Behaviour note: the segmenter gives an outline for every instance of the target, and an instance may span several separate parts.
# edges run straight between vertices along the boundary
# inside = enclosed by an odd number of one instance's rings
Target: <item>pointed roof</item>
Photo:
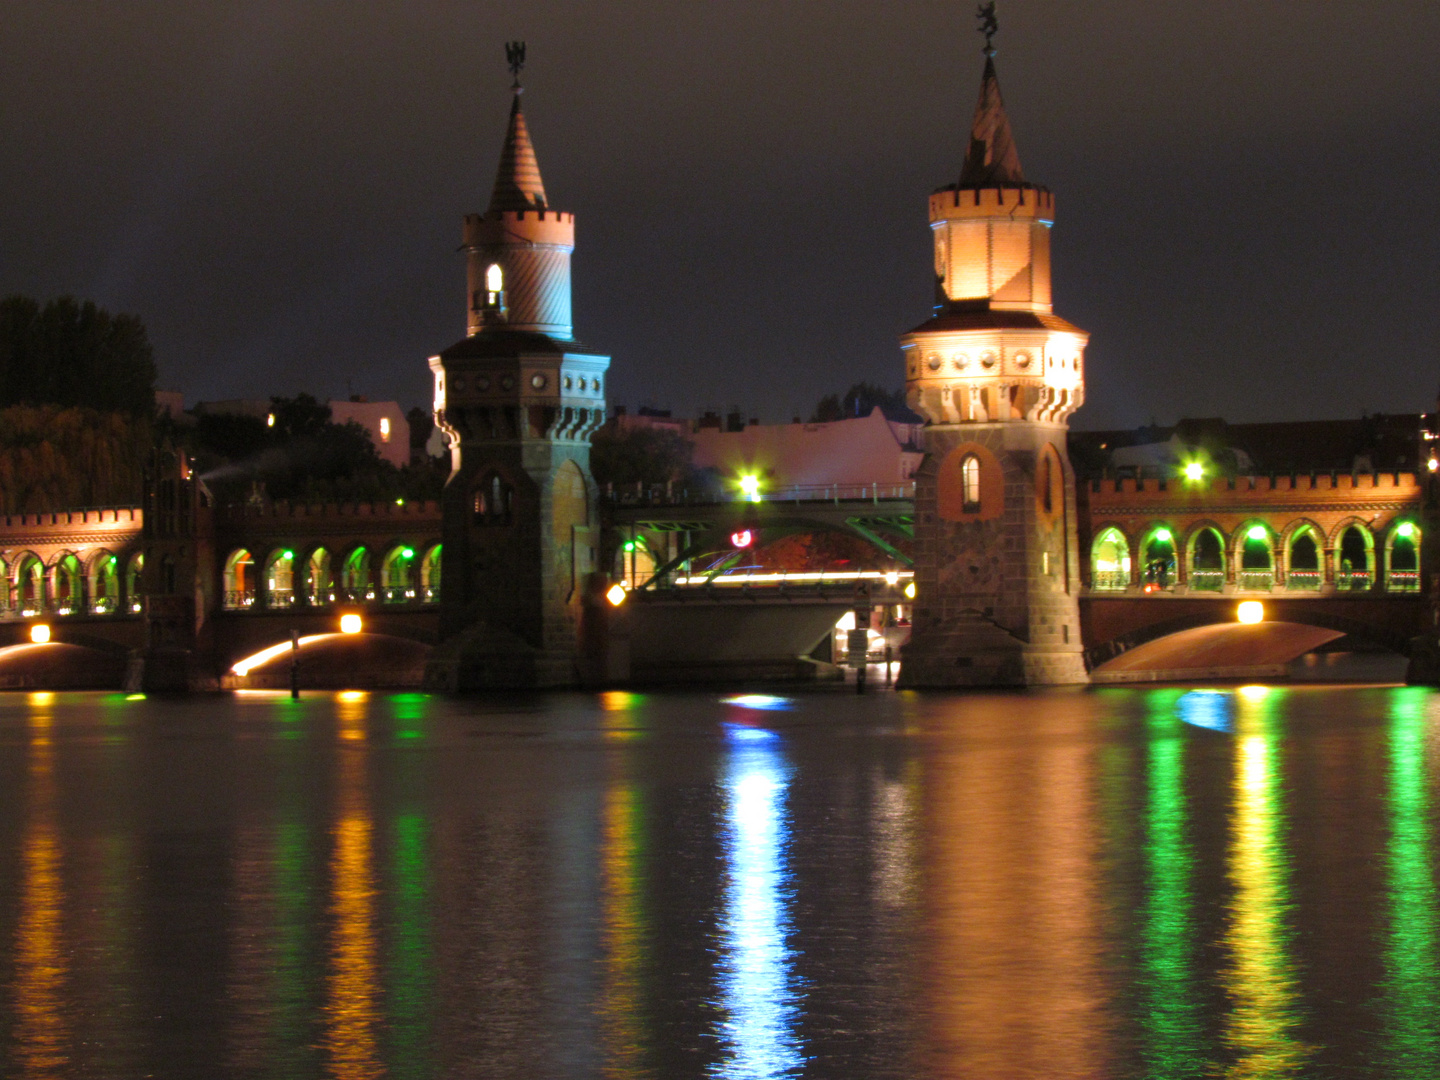
[[[517,89],[513,102],[506,136],[495,184],[486,216],[508,211],[544,209],[547,204],[537,160],[520,103],[520,97]]]
[[[980,188],[1010,186],[1030,186],[1025,181],[992,58],[987,55],[979,97],[973,120],[969,144],[959,182],[960,188]]]

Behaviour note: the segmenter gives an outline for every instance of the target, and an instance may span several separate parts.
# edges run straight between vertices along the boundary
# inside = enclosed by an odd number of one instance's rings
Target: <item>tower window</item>
[[[1053,484],[1052,461],[1047,455],[1043,460],[1043,490],[1042,499],[1043,509],[1046,514],[1053,512]]]
[[[491,473],[472,492],[472,509],[474,525],[509,525],[511,518],[513,489],[497,474]]]
[[[974,512],[980,509],[980,462],[977,456],[972,455],[967,457],[961,462],[962,495],[963,511],[968,512]]]
[[[502,292],[504,288],[503,273],[502,268],[497,264],[491,264],[486,271],[487,307],[496,307],[500,306]]]

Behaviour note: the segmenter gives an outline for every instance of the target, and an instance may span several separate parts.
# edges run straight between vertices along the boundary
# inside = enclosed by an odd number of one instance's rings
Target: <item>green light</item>
[[[1194,481],[1198,481],[1202,479],[1205,471],[1203,464],[1197,461],[1193,461],[1186,464],[1184,468],[1184,475],[1187,480]]]
[[[627,552],[631,552],[635,550],[635,543],[632,541],[627,541],[624,545],[624,550]]]
[[[1412,536],[1415,531],[1415,527],[1413,523],[1407,521],[1400,524],[1397,530],[1397,534],[1401,537],[1408,538]]]
[[[1266,539],[1268,534],[1265,526],[1257,524],[1249,528],[1246,535],[1249,540],[1262,540]]]
[[[1172,531],[1167,528],[1163,527],[1156,530],[1153,535],[1154,540],[1167,543],[1171,541],[1173,537]]]
[[[753,474],[743,474],[739,480],[739,486],[742,493],[749,501],[756,502],[761,501],[760,490],[760,478]]]
[[[282,558],[286,560],[293,560],[294,554],[292,550],[287,550],[282,553]]]
[[[414,552],[412,548],[406,547],[401,552],[402,556],[407,559],[413,558]]]

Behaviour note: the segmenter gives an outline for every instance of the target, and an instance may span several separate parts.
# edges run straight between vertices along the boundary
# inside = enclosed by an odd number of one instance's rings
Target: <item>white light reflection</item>
[[[1177,713],[1180,720],[1188,724],[1221,732],[1233,732],[1233,701],[1230,694],[1212,690],[1197,690],[1183,694],[1177,701]]]
[[[763,694],[744,694],[730,697],[722,700],[723,704],[764,711],[779,710],[786,710],[792,708],[792,702],[787,698]]]
[[[786,938],[791,929],[789,875],[786,863],[790,824],[784,803],[790,775],[775,733],[738,725],[726,725],[730,750],[722,782],[726,796],[725,873],[719,964],[720,1004],[725,1014],[719,1034],[726,1053],[711,1074],[729,1080],[760,1080],[798,1073],[804,1062],[795,1028],[799,1019],[799,997]]]

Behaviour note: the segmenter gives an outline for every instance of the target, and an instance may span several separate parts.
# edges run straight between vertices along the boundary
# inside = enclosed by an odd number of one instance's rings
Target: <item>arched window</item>
[[[979,511],[981,502],[981,463],[977,456],[969,455],[961,462],[962,498],[962,509],[967,513]]]
[[[329,552],[322,546],[314,550],[305,561],[303,567],[304,578],[303,587],[306,602],[312,606],[325,606],[334,600],[334,587],[331,575],[331,560]]]
[[[437,603],[440,599],[442,545],[436,544],[427,551],[421,563],[421,600],[426,603]]]
[[[251,554],[245,549],[238,549],[227,558],[224,569],[224,608],[234,610],[244,609],[253,606],[255,599],[255,587],[254,566]]]
[[[177,566],[174,556],[168,553],[162,556],[160,568],[161,586],[162,593],[166,595],[174,595],[178,592]]]
[[[3,558],[0,558],[0,614],[9,614],[11,609],[11,595],[12,591],[8,565]]]
[[[125,589],[126,601],[131,613],[140,613],[143,607],[143,595],[142,580],[144,561],[143,553],[136,552],[130,558],[127,564],[125,575]]]
[[[15,567],[16,605],[21,615],[34,615],[45,609],[45,572],[43,564],[36,556],[27,553],[18,560]]]
[[[1147,592],[1171,587],[1175,580],[1176,566],[1174,540],[1172,530],[1164,525],[1154,529],[1144,543],[1142,550],[1144,587]]]
[[[1274,581],[1273,568],[1273,549],[1270,530],[1263,523],[1254,523],[1246,527],[1241,540],[1239,586],[1242,590],[1257,591],[1268,591],[1273,588]]]
[[[1053,475],[1052,460],[1048,453],[1042,458],[1042,507],[1044,512],[1048,514],[1053,512],[1054,499],[1053,494]]]
[[[381,567],[381,584],[383,601],[387,603],[405,603],[415,599],[415,590],[413,580],[413,569],[415,553],[412,547],[402,545],[394,548],[386,555]]]
[[[119,610],[120,597],[119,582],[119,565],[118,558],[109,552],[102,550],[92,560],[90,570],[90,610],[97,614],[113,614]]]
[[[1191,563],[1189,573],[1189,586],[1192,590],[1209,591],[1222,591],[1224,584],[1225,572],[1224,549],[1220,536],[1214,529],[1204,528],[1194,535],[1191,544]]]
[[[367,549],[362,546],[355,549],[347,558],[342,568],[341,579],[341,591],[345,599],[353,601],[374,600],[374,590],[371,578],[370,558]]]
[[[295,602],[294,579],[294,550],[286,549],[272,553],[268,561],[266,571],[266,607],[280,609],[293,606]]]
[[[1104,530],[1097,536],[1092,546],[1092,588],[1099,590],[1123,590],[1129,587],[1131,573],[1131,561],[1127,542],[1121,530],[1112,527]]]
[[[474,490],[472,498],[473,519],[476,525],[494,526],[510,524],[513,498],[513,489],[495,472],[486,476]]]
[[[1312,529],[1307,527],[1298,531],[1292,536],[1289,549],[1288,571],[1286,580],[1287,588],[1294,590],[1319,590],[1322,580],[1320,549]]]
[[[1406,521],[1398,524],[1390,533],[1387,554],[1386,588],[1390,591],[1411,592],[1419,590],[1419,529],[1411,522]]]
[[[1352,525],[1343,530],[1336,551],[1336,588],[1343,591],[1364,590],[1370,588],[1373,568],[1371,560],[1372,541],[1367,531],[1356,525]]]
[[[498,295],[504,290],[504,277],[502,268],[497,264],[493,263],[486,269],[486,288],[489,295],[489,300],[492,306],[498,301]]]
[[[52,570],[52,593],[54,611],[61,616],[82,612],[84,608],[83,589],[83,571],[78,558],[73,554],[66,554],[56,562]]]

